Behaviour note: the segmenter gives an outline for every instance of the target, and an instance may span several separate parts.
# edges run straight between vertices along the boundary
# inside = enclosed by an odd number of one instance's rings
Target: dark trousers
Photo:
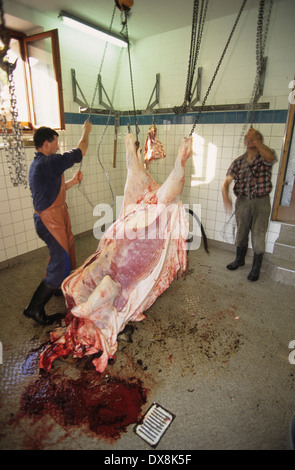
[[[69,255],[57,241],[54,237],[46,227],[39,216],[35,214],[34,216],[35,228],[38,235],[46,244],[49,250],[50,258],[46,270],[46,275],[45,280],[50,286],[55,288],[59,288],[64,279],[70,274],[71,269],[71,265]]]
[[[256,254],[262,254],[265,250],[265,239],[269,221],[270,209],[270,199],[268,195],[259,198],[249,199],[242,197],[237,198],[235,206],[235,213],[237,224],[236,246],[243,247],[248,246],[249,234],[251,231],[251,236],[252,246]]]

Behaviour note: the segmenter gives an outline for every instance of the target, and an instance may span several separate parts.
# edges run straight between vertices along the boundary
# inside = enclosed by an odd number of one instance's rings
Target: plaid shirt
[[[259,153],[250,164],[247,160],[247,152],[234,160],[227,171],[227,175],[232,176],[234,181],[234,185],[233,189],[234,193],[237,197],[240,196],[247,197],[248,199],[252,199],[266,195],[270,193],[272,189],[271,174],[272,176],[272,167],[277,159],[274,151],[273,151],[275,158],[272,162],[266,162]]]

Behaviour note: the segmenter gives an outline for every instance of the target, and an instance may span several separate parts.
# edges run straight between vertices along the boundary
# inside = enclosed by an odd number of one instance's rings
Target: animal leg
[[[173,170],[157,192],[158,202],[167,205],[174,202],[178,202],[180,198],[183,189],[185,178],[185,165],[187,160],[192,154],[192,142],[191,138],[184,138],[181,143],[179,149],[178,153]]]

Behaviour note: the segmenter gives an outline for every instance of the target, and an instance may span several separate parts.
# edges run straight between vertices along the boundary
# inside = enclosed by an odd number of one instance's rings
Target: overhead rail
[[[221,104],[198,106],[193,105],[197,101],[199,101],[198,96],[193,100],[191,105],[186,106],[186,113],[195,113],[201,110],[206,112],[229,111],[239,111],[248,110],[251,103],[229,104]],[[160,74],[156,73],[156,82],[153,91],[146,109],[136,110],[136,114],[140,115],[159,114],[175,114],[175,107],[155,108],[156,104],[159,104],[160,94],[159,88],[160,80]],[[103,114],[109,114],[110,107],[113,110],[111,114],[132,115],[132,111],[115,110],[110,100],[104,87],[103,86],[101,77],[99,74],[98,81],[98,89],[99,105],[103,106],[100,108],[91,107],[91,113],[96,115]],[[84,114],[88,114],[90,111],[89,105],[81,88],[76,77],[76,73],[74,69],[71,69],[73,97],[73,101],[80,105],[80,113]],[[260,103],[256,103],[255,110],[262,110],[269,109],[270,103],[268,102],[262,102]],[[109,103],[108,106],[102,99],[104,93]],[[153,98],[154,94],[156,94],[155,100],[151,102]],[[79,91],[82,98],[79,98]]]

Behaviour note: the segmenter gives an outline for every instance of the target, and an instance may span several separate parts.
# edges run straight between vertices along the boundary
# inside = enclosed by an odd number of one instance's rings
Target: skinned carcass
[[[180,198],[184,184],[185,163],[191,152],[191,139],[183,139],[180,146],[173,170],[162,185],[157,184],[144,167],[140,158],[140,148],[136,152],[135,137],[130,133],[125,138],[127,166],[127,178],[125,186],[123,203],[118,219],[110,226],[101,239],[95,252],[63,282],[62,287],[67,307],[66,326],[53,331],[50,336],[52,344],[41,354],[39,368],[49,371],[54,360],[59,357],[71,354],[77,358],[93,354],[93,364],[98,372],[103,372],[110,360],[114,358],[117,348],[117,336],[129,321],[142,321],[145,317],[144,312],[152,305],[159,295],[167,289],[178,273],[185,273],[187,266],[187,249],[188,219]]]

